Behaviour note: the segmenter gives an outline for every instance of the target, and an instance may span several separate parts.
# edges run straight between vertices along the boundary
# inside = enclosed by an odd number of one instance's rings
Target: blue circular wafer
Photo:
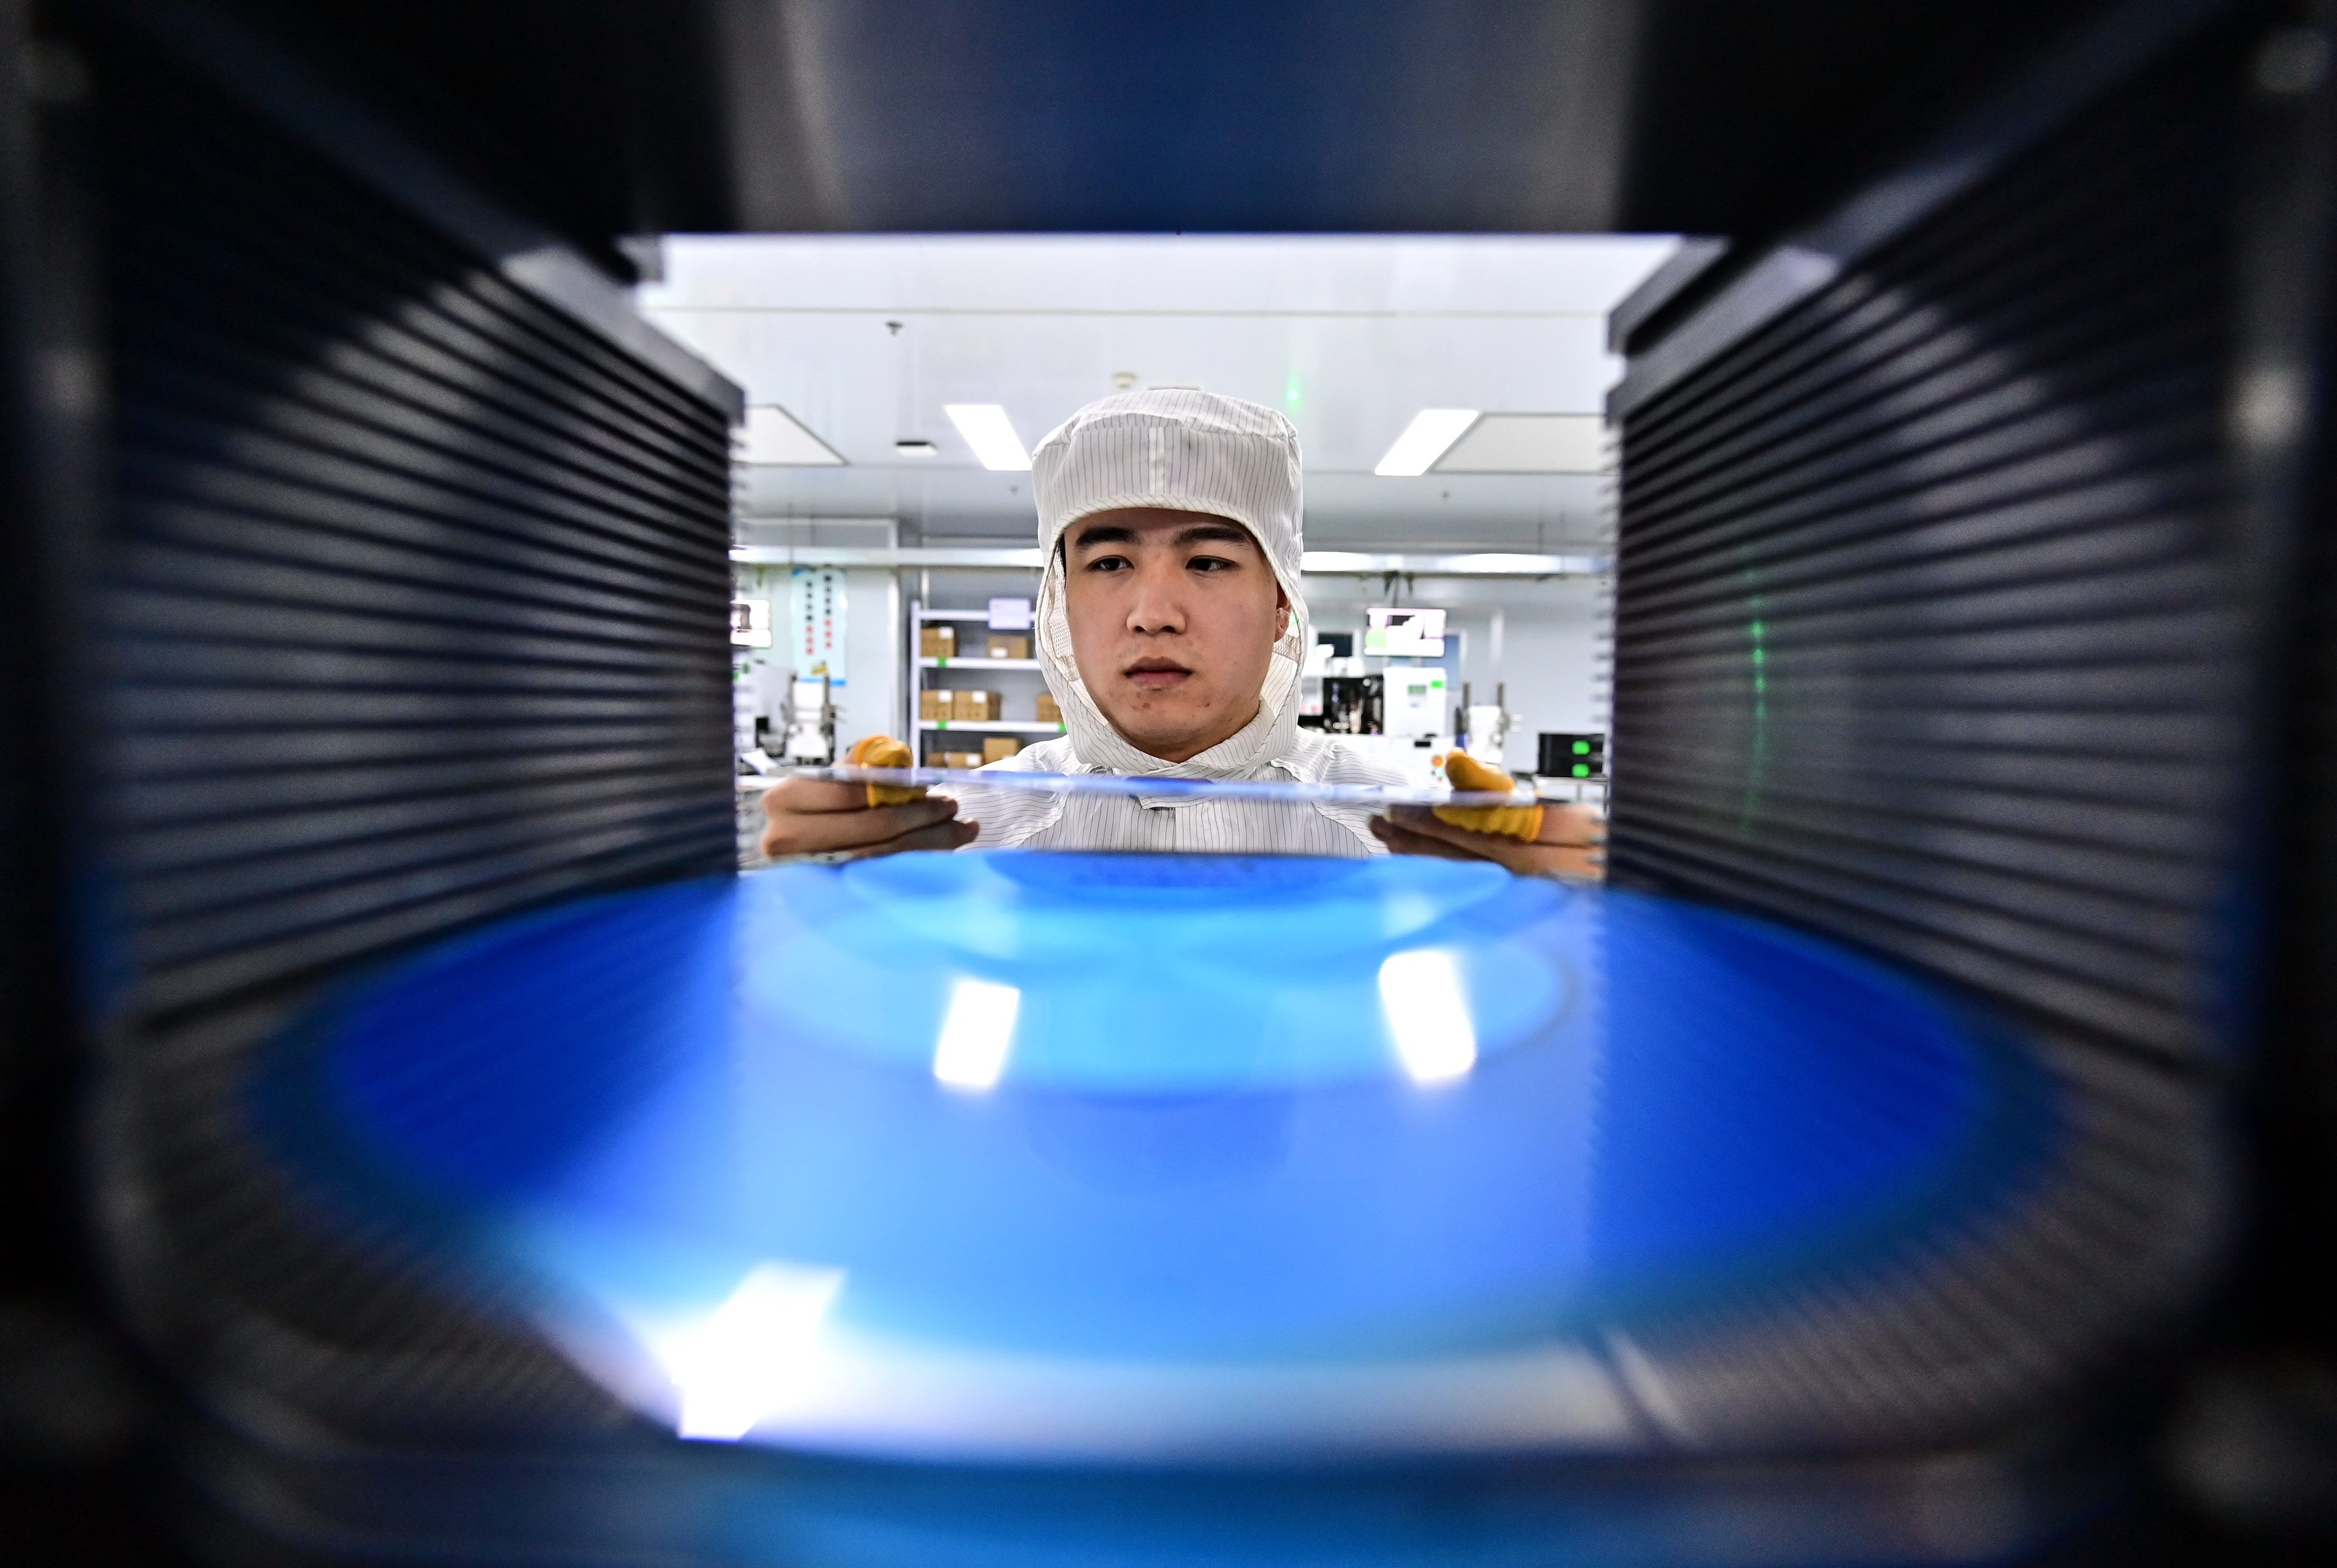
[[[1732,1303],[2011,1202],[2059,1137],[2052,1092],[2016,1044],[1885,967],[1806,937],[1693,906],[1440,861],[1005,853],[792,867],[595,900],[502,923],[428,951],[339,994],[274,1057],[263,1102],[292,1159],[429,1244],[526,1282],[549,1330],[620,1391],[702,1435],[874,1451],[1049,1456],[1194,1455],[1250,1430],[1267,1446],[1471,1448],[1599,1443],[1606,1428],[1594,1348],[1621,1325],[1728,1312]],[[1546,1422],[1505,1406],[1501,1368],[1555,1407]],[[727,1355],[758,1392],[708,1393]],[[1275,1406],[1246,1428],[1243,1401]]]

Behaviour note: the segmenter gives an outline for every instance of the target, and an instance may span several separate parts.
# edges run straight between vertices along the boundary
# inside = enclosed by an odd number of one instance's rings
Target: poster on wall
[[[828,676],[831,684],[843,684],[846,678],[846,593],[844,571],[835,568],[796,568],[790,574],[788,632],[791,663],[798,679]]]

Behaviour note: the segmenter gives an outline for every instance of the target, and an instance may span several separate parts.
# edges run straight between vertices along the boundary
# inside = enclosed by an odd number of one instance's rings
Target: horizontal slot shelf
[[[972,733],[1032,733],[1061,734],[1065,730],[1062,724],[1040,721],[964,721],[920,719],[916,727],[923,731],[963,731]]]

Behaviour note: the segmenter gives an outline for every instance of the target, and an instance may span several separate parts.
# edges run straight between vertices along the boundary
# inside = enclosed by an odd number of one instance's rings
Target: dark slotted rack
[[[136,1012],[175,1012],[555,895],[728,863],[726,412],[665,378],[241,106],[127,48],[109,85],[140,111],[106,119],[119,511],[102,560],[112,873]]]
[[[1991,1386],[2017,1403],[2118,1363],[2188,1311],[2231,1231],[2217,1085],[2244,1048],[2259,846],[2248,839],[2265,751],[2296,519],[2270,496],[2267,457],[2246,438],[2243,393],[2281,325],[2254,322],[2246,278],[2263,269],[2280,225],[2264,220],[2283,174],[2250,64],[2262,38],[2239,20],[2161,6],[2158,33],[2113,17],[2007,90],[1930,155],[1761,258],[1658,330],[1638,328],[1615,406],[1621,443],[1609,863],[1614,880],[1784,920],[1915,967],[2025,1022],[2086,1140],[2019,1240],[1933,1260],[1937,1312],[1901,1297],[1885,1265],[1862,1291],[1791,1308],[1801,1328],[1717,1351],[1686,1322],[1643,1348],[1679,1385],[1722,1408],[1871,1398],[1881,1408],[1940,1410]],[[1921,1374],[1902,1380],[1884,1370],[1914,1346]]]
[[[1611,863],[1619,881],[1716,898],[1853,940],[1975,989],[2035,1019],[2168,1059],[2197,1059],[2209,1043],[2217,903],[2226,893],[2247,698],[2241,550],[2226,507],[2222,426],[2239,102],[2230,53],[2198,49],[2117,91],[2016,161],[1628,411],[1623,422]]]
[[[272,65],[251,38],[159,11],[88,37],[99,108],[85,174],[103,209],[112,502],[88,550],[87,726],[95,742],[91,932],[113,1066],[103,1087],[98,1177],[125,1222],[106,1238],[141,1334],[203,1391],[384,1437],[431,1425],[569,1431],[607,1425],[606,1401],[509,1314],[285,1183],[250,1143],[249,1067],[304,998],[407,945],[548,901],[733,868],[728,624],[729,443],[736,391],[642,326],[606,279],[539,287],[512,259],[555,256],[556,247],[464,192],[443,200],[442,172],[407,148],[382,156],[377,125]]]

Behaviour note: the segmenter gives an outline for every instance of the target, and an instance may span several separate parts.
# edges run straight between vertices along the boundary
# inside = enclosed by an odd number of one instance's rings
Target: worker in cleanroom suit
[[[1068,732],[982,770],[1343,784],[1399,784],[1402,775],[1354,747],[1297,725],[1299,678],[1312,638],[1301,587],[1301,463],[1296,429],[1275,410],[1212,393],[1162,390],[1109,396],[1080,410],[1038,445],[1032,471],[1044,570],[1034,614],[1037,653]],[[1362,855],[1394,851],[1497,860],[1517,871],[1595,875],[1596,819],[1569,808],[1402,808],[1386,817],[1364,805],[1178,794],[1048,792],[955,784],[930,796],[797,777],[767,794],[767,854],[990,847]],[[856,747],[855,760],[907,765],[907,748],[886,741]],[[1488,771],[1475,787],[1509,787],[1507,777]]]

